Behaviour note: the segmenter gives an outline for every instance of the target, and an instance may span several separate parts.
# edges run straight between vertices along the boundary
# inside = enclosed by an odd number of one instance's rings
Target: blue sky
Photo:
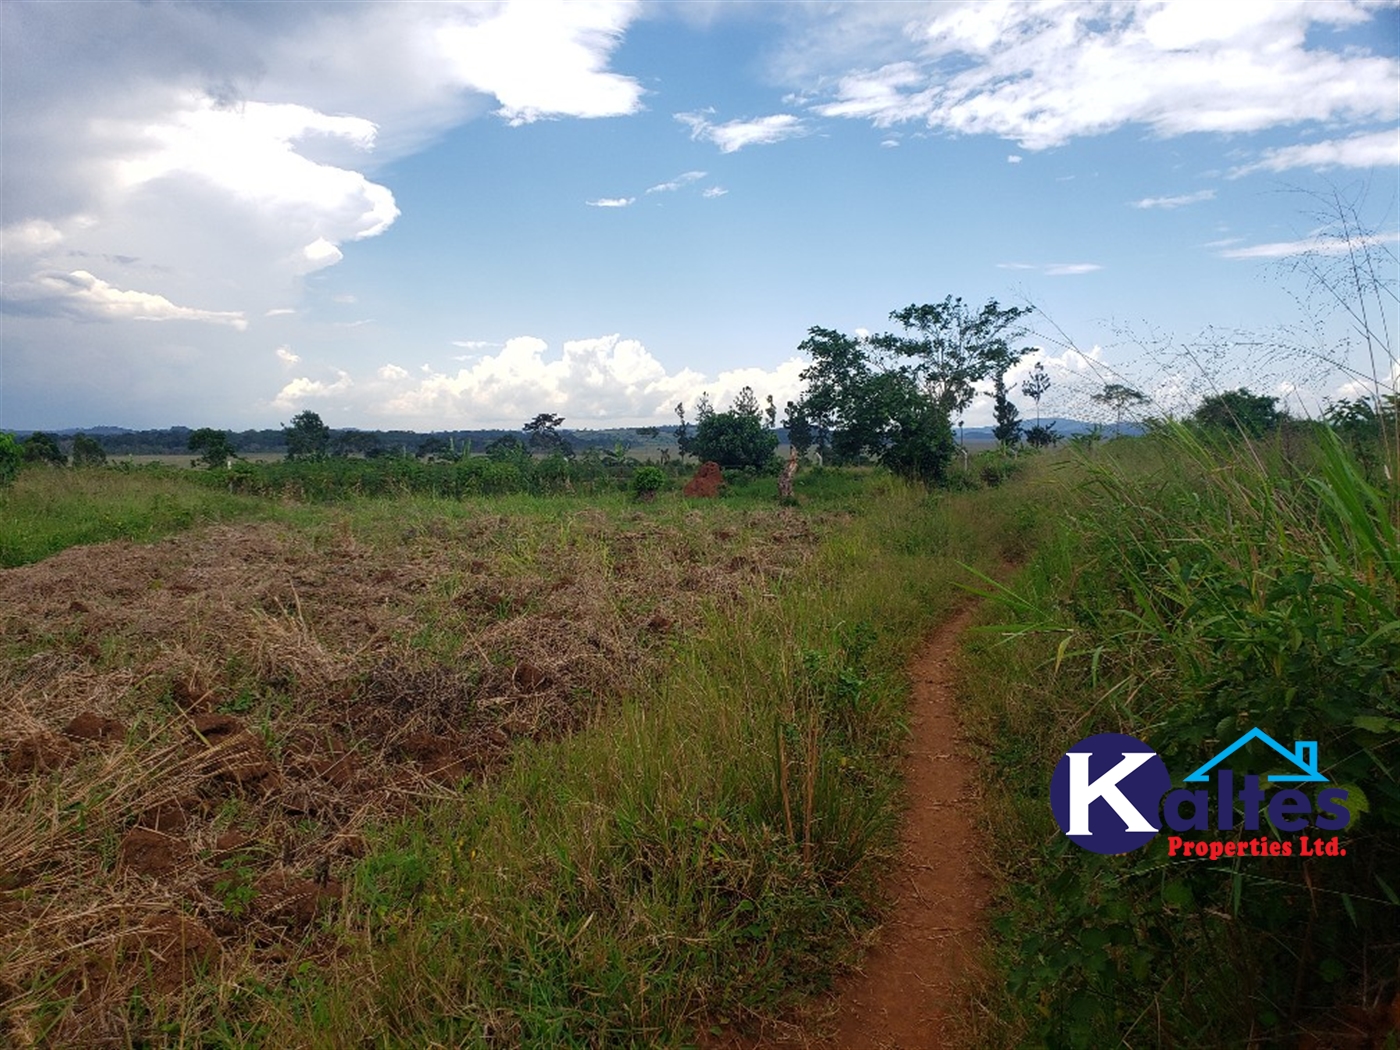
[[[1129,381],[1153,395],[1157,411],[1183,412],[1206,390],[1246,384],[1304,410],[1368,387],[1369,356],[1306,278],[1337,260],[1334,193],[1357,211],[1384,277],[1394,279],[1400,156],[1400,9],[1391,3],[635,4],[536,1],[508,4],[8,3],[0,7],[0,228],[0,427],[274,425],[311,408],[333,426],[437,428],[517,425],[541,410],[561,413],[570,427],[663,423],[706,390],[721,407],[746,383],[782,404],[800,391],[798,346],[810,326],[880,332],[893,309],[952,296],[1036,307],[1013,384],[1038,360],[1052,372],[1045,413],[1088,415],[1087,395],[1107,381]],[[985,397],[967,413],[969,426],[991,419]]]

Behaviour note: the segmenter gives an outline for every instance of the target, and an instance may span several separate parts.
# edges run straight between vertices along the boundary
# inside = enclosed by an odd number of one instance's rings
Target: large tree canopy
[[[764,414],[752,389],[746,386],[738,394],[730,410],[716,413],[705,397],[697,408],[699,418],[695,434],[689,441],[689,451],[703,461],[712,460],[722,467],[762,467],[770,461],[779,442],[778,436],[765,423]]]
[[[949,296],[941,303],[914,305],[892,312],[890,317],[904,329],[904,335],[887,334],[876,338],[888,351],[914,360],[917,374],[934,404],[951,417],[966,410],[976,395],[975,385],[1009,369],[1026,351],[1013,351],[1010,344],[1025,333],[1018,320],[1032,311],[1025,307],[1002,307],[992,298],[976,312],[960,298]]]
[[[789,419],[802,417],[819,433],[830,433],[831,449],[840,457],[871,456],[899,475],[926,482],[942,481],[954,452],[951,416],[964,410],[976,395],[975,384],[1003,373],[1027,351],[1011,348],[1011,341],[1023,333],[1016,322],[1029,311],[1023,308],[1002,308],[992,299],[976,313],[958,298],[948,297],[942,303],[911,306],[890,314],[905,332],[862,338],[815,326],[798,348],[813,362],[801,374],[808,385],[804,397],[789,409]]]

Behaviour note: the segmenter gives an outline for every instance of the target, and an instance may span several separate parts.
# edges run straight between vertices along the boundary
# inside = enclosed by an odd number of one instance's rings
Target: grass
[[[5,688],[16,716],[0,733],[0,748],[49,747],[69,718],[87,708],[122,722],[122,743],[70,745],[53,771],[19,774],[0,838],[12,923],[0,916],[0,1009],[11,1041],[80,1042],[106,1036],[158,1045],[193,1038],[205,1045],[681,1044],[711,1024],[753,1025],[782,1014],[853,959],[880,910],[878,875],[893,838],[906,657],[925,629],[956,603],[964,562],[989,568],[1023,552],[1031,525],[1012,486],[942,499],[871,472],[814,471],[799,477],[797,506],[775,506],[772,479],[735,477],[726,499],[694,503],[671,493],[646,506],[617,493],[550,497],[352,499],[299,510],[249,503],[250,522],[193,530],[151,547],[79,550],[4,576]],[[172,801],[185,811],[188,860],[162,876],[129,869],[130,834]],[[294,924],[275,910],[272,889],[290,880],[309,894],[338,885],[338,904],[317,903],[315,920]],[[187,972],[164,969],[157,946],[170,928],[217,941]],[[244,736],[194,736],[215,715],[235,717]],[[112,473],[150,497],[148,477]],[[91,499],[119,503],[121,492],[102,488]],[[280,779],[246,773],[265,761]]]
[[[1196,433],[1172,427],[1149,439],[1113,443],[1066,467],[1062,489],[1048,494],[1057,524],[988,619],[998,623],[969,650],[966,666],[967,717],[983,753],[988,826],[1001,886],[994,962],[1005,983],[985,990],[988,1045],[1287,1045],[1383,1037],[1400,975],[1400,901],[1387,874],[1400,868],[1395,831],[1400,822],[1400,564],[1395,497],[1371,485],[1328,432],[1301,444],[1286,436],[1254,443],[1203,442]],[[1346,860],[1200,862],[1168,857],[1162,841],[1122,857],[1098,857],[1069,844],[1054,825],[1047,802],[1049,774],[1069,746],[1095,732],[1128,732],[1151,745],[1179,778],[1253,725],[1282,741],[1317,740],[1326,776],[1349,790],[1355,819],[1345,833]],[[1268,768],[1268,755],[1253,755],[1254,769]]]
[[[266,501],[190,484],[179,472],[112,468],[52,469],[40,467],[23,470],[12,487],[0,490],[0,568],[33,563],[69,547],[120,539],[147,542],[203,524],[275,517],[279,509]]]

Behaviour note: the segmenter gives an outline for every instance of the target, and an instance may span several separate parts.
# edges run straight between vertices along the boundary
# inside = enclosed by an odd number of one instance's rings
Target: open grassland
[[[1302,441],[1287,432],[1250,444],[1216,441],[1176,428],[1141,440],[1111,443],[1063,467],[1060,489],[1042,494],[1060,508],[1027,568],[984,614],[994,625],[969,650],[965,664],[966,718],[982,754],[987,826],[999,883],[993,973],[983,997],[981,1041],[988,1045],[1394,1047],[1400,1020],[1400,499],[1378,457],[1370,476],[1325,431]],[[1163,756],[1176,781],[1254,726],[1282,741],[1315,740],[1327,779],[1348,790],[1353,822],[1342,834],[1346,857],[1200,859],[1169,855],[1166,831],[1144,850],[1101,857],[1070,843],[1054,824],[1049,803],[1049,773],[1070,746],[1096,732],[1137,736]],[[1274,753],[1256,743],[1236,761],[1245,772],[1285,772]],[[1263,823],[1261,832],[1244,832],[1238,804],[1234,829],[1194,835],[1206,839],[1292,838]]]
[[[764,478],[720,501],[635,503],[614,492],[589,497],[385,498],[290,506],[200,487],[166,539],[79,547],[0,575],[0,687],[8,713],[0,735],[8,777],[0,805],[0,1028],[14,1045],[661,1045],[686,1042],[707,1025],[776,1016],[853,959],[880,910],[879,874],[893,842],[905,658],[924,630],[958,603],[963,562],[988,569],[1024,555],[1037,518],[1014,487],[934,497],[876,474],[799,476],[797,506],[778,507]],[[114,474],[75,500],[78,508],[160,497],[169,480]]]
[[[14,485],[0,492],[0,569],[29,564],[72,546],[120,539],[147,542],[206,523],[238,521],[274,517],[283,511],[277,504],[232,493],[217,485],[195,486],[179,473],[150,469],[129,469],[120,467],[56,469],[41,466],[21,471]]]

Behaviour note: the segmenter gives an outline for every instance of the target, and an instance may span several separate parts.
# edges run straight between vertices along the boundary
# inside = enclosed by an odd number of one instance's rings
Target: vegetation
[[[638,468],[633,475],[631,483],[631,489],[635,497],[644,501],[653,501],[656,497],[657,493],[665,487],[668,479],[666,472],[655,466],[644,466]]]
[[[0,490],[12,484],[18,473],[23,457],[21,446],[16,442],[12,434],[0,431]]]
[[[1005,373],[1027,350],[1013,350],[1011,344],[1021,333],[1017,322],[1029,310],[1001,307],[992,299],[977,312],[952,296],[937,304],[913,305],[890,314],[904,332],[858,339],[830,329],[812,328],[799,349],[814,362],[801,374],[809,386],[801,402],[788,407],[788,419],[810,420],[820,437],[830,436],[830,447],[839,459],[850,461],[862,456],[870,456],[900,476],[935,485],[944,482],[955,449],[951,419],[973,402],[976,383]],[[1014,410],[1003,397],[1004,411]]]
[[[204,427],[192,432],[188,440],[188,450],[200,453],[199,461],[212,470],[227,468],[236,457],[226,431]]]
[[[30,463],[61,467],[67,465],[67,457],[61,450],[56,439],[51,435],[41,431],[36,431],[29,436],[21,446],[23,461]]]
[[[1050,389],[1052,382],[1042,362],[1037,362],[1030,377],[1023,381],[1021,389],[1023,395],[1032,399],[1036,407],[1036,428],[1040,428],[1040,402],[1042,398]]]
[[[1374,487],[1331,433],[1243,446],[1203,443],[1185,427],[1173,426],[1075,464],[1051,499],[1062,508],[1017,585],[998,598],[1000,622],[968,658],[970,714],[984,759],[989,829],[999,861],[997,965],[1007,984],[987,991],[987,1015],[1005,1018],[983,1038],[997,1044],[1092,1046],[1137,1043],[1196,1045],[1205,1031],[1213,1045],[1292,1045],[1307,1030],[1326,1046],[1353,1015],[1351,1004],[1387,1004],[1395,995],[1395,945],[1400,937],[1400,834],[1400,540],[1395,495]],[[1050,820],[1047,771],[1072,743],[1095,732],[1125,732],[1148,742],[1179,778],[1256,725],[1281,741],[1316,740],[1326,776],[1349,790],[1353,822],[1344,835],[1346,858],[1197,860],[1169,856],[1161,839],[1133,855],[1099,857],[1069,843]],[[1271,751],[1253,755],[1254,770],[1271,768]]]
[[[1140,391],[1121,383],[1107,383],[1101,391],[1091,395],[1091,400],[1108,407],[1115,414],[1115,436],[1121,436],[1123,418],[1125,414],[1135,408],[1148,404],[1150,399]]]
[[[328,457],[331,433],[330,429],[314,411],[305,410],[294,417],[290,426],[283,428],[287,451],[286,457],[289,461],[302,460],[317,461]]]
[[[292,510],[226,492],[246,474],[380,469],[376,460],[238,464],[228,473],[159,471],[27,472],[13,496],[67,518],[52,486],[111,482],[72,493],[93,506],[161,488],[265,511],[273,523],[189,536],[113,559],[98,547],[3,577],[4,689],[24,690],[26,719],[0,732],[11,756],[23,738],[39,756],[69,715],[63,676],[79,669],[85,702],[130,727],[114,745],[67,745],[77,764],[22,766],[26,794],[6,797],[0,850],[9,871],[27,871],[0,957],[7,1039],[75,1045],[117,1029],[129,1043],[161,1044],[195,1034],[209,1044],[681,1045],[710,1023],[770,1017],[828,983],[878,916],[881,874],[892,844],[903,664],[911,646],[955,601],[966,562],[989,568],[1021,546],[1023,527],[1012,490],[970,492],[951,505],[876,472],[803,471],[793,508],[774,505],[771,482],[736,477],[729,498],[700,505],[662,498],[644,512],[614,487],[580,499],[398,495]],[[187,826],[150,837],[190,845],[189,865],[156,879],[133,870],[132,835],[174,798]],[[195,726],[248,726],[245,765],[228,767],[218,746],[187,760]],[[149,948],[172,904],[184,956]],[[311,898],[314,918],[296,918],[275,896],[288,880]],[[476,456],[465,462],[505,471],[513,461]],[[464,464],[405,464],[456,476]],[[973,534],[955,526],[966,515],[984,525]],[[258,755],[278,756],[273,780]]]
[[[702,461],[714,461],[724,468],[747,468],[762,469],[771,465],[779,440],[771,428],[771,419],[766,426],[764,416],[752,388],[746,386],[739,393],[730,409],[724,412],[715,412],[707,399],[703,397],[697,409],[698,416],[695,436],[686,438],[684,451]]]
[[[71,456],[73,467],[89,467],[105,465],[107,459],[106,454],[100,443],[84,434],[78,434],[73,437]]]
[[[1205,430],[1220,430],[1243,435],[1250,438],[1260,438],[1276,428],[1284,417],[1277,408],[1277,398],[1263,395],[1256,395],[1243,388],[1208,396],[1192,415],[1192,421]]]

